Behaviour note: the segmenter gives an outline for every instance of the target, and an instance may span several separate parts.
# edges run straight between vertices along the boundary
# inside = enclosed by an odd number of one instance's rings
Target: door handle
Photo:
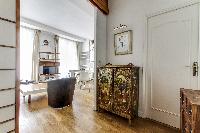
[[[186,65],[185,67],[190,68],[192,66],[187,65],[189,66]]]
[[[192,67],[193,69],[193,76],[198,76],[198,62],[194,62]]]

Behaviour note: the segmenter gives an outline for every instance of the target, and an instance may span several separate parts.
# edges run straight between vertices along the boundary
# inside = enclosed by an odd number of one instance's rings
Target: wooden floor
[[[165,127],[157,123],[151,121],[138,118],[134,123],[134,126],[130,127],[128,124],[128,120],[109,113],[99,113],[93,110],[93,94],[92,90],[90,93],[86,90],[82,90],[76,89],[75,91],[73,104],[71,107],[67,107],[63,109],[54,109],[48,106],[47,102],[47,98],[45,94],[36,95],[32,97],[32,103],[28,104],[27,102],[23,103],[23,98],[21,98],[20,117],[20,133],[177,133],[178,131]]]

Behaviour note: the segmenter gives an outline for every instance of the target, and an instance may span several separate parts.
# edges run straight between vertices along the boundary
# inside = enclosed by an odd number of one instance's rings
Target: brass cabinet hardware
[[[198,62],[194,62],[192,67],[193,69],[193,76],[198,76]]]

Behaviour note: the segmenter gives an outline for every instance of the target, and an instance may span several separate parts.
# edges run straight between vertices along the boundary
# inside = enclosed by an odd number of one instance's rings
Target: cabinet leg
[[[31,103],[31,95],[28,95],[28,103]]]
[[[101,108],[99,107],[97,107],[97,112],[101,112]]]
[[[129,122],[129,126],[133,125],[132,124],[132,119],[130,117]]]

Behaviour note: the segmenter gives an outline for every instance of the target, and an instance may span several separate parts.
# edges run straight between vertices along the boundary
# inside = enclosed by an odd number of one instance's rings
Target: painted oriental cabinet
[[[138,116],[138,105],[139,85],[139,67],[135,67],[133,64],[123,65],[119,65],[115,66],[110,64],[107,64],[107,65],[103,67],[99,67],[97,70],[98,75],[97,80],[97,107],[98,111],[103,109],[104,110],[111,112],[118,115],[129,119],[129,124],[131,124],[131,120],[135,117]]]

